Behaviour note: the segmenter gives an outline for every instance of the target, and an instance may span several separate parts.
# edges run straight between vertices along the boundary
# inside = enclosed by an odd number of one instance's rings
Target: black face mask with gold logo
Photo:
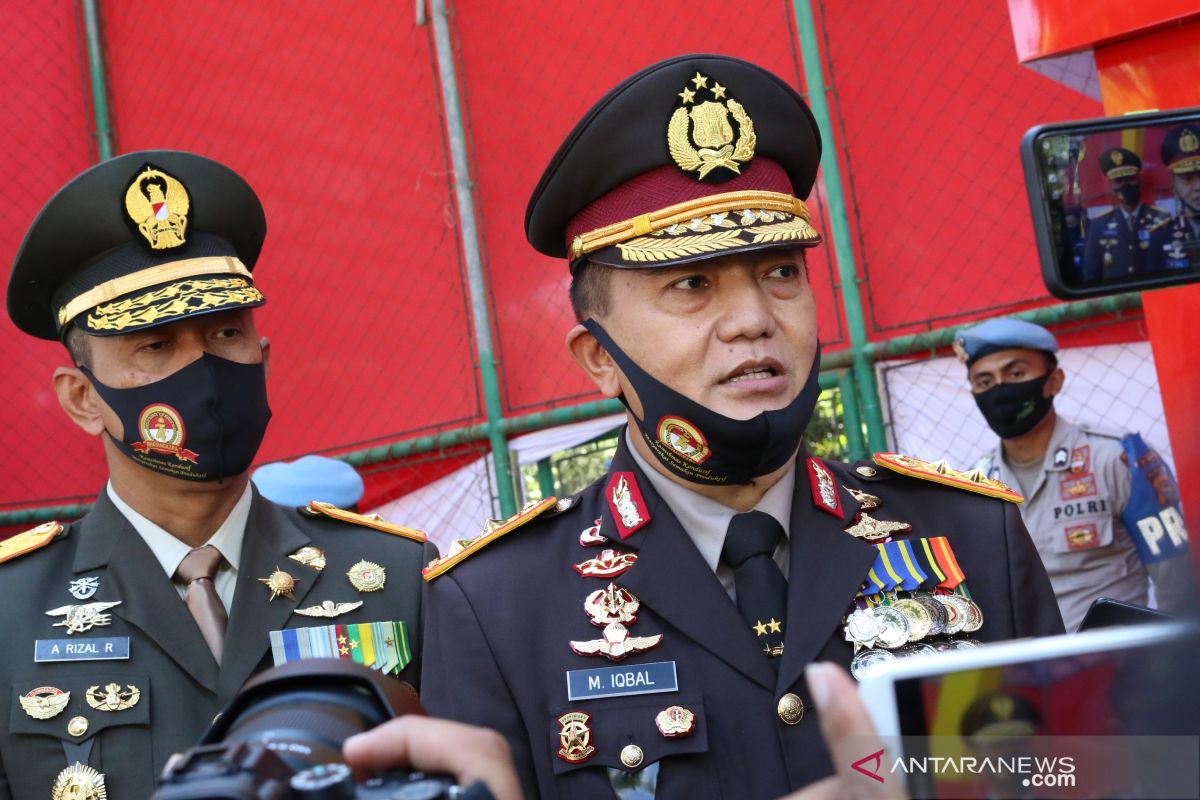
[[[271,413],[267,401],[264,363],[242,364],[206,353],[165,378],[142,386],[120,389],[103,385],[87,367],[80,367],[98,393],[120,418],[124,431],[124,438],[111,437],[117,448],[136,463],[168,476],[191,481],[217,481],[240,474],[249,468],[262,441]]]
[[[813,411],[820,392],[818,377],[820,360],[819,346],[804,387],[785,408],[762,412],[751,419],[738,420],[714,412],[667,386],[639,367],[612,339],[596,321],[589,319],[583,323],[614,359],[633,386],[642,405],[643,415],[640,419],[634,414],[639,430],[656,458],[672,473],[690,482],[709,485],[748,484],[756,477],[766,475],[783,466],[796,452]],[[623,395],[620,400],[629,408],[627,400]]]

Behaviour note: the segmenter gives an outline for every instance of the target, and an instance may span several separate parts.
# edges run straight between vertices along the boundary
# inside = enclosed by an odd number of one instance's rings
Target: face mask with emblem
[[[772,473],[794,456],[814,409],[820,390],[818,378],[820,354],[816,351],[805,385],[793,400],[782,409],[765,411],[747,420],[737,420],[711,410],[670,388],[637,365],[594,319],[582,323],[600,342],[621,368],[625,376],[632,384],[642,405],[642,416],[632,415],[652,454],[672,473],[690,482],[709,485],[748,484],[756,477]],[[621,401],[629,408],[628,400],[622,395]]]
[[[1001,383],[973,396],[978,407],[991,429],[1003,439],[1018,437],[1029,432],[1046,416],[1053,404],[1053,397],[1044,397],[1044,388],[1052,373],[1048,373],[1042,377],[1022,382]]]
[[[206,353],[186,366],[159,381],[132,388],[114,388],[101,383],[87,367],[80,367],[101,397],[121,419],[124,437],[109,436],[119,451],[138,464],[171,477],[195,481],[217,481],[240,474],[248,469],[261,443],[271,414],[267,401],[264,363],[242,364]]]

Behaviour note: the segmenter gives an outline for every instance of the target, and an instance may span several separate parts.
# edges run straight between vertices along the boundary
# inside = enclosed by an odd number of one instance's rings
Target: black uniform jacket
[[[250,676],[272,665],[269,630],[362,622],[405,621],[415,659],[399,677],[416,683],[418,677],[422,594],[419,568],[437,553],[433,546],[274,504],[255,493],[246,529],[222,663],[219,668],[179,594],[144,541],[103,491],[91,511],[45,547],[0,565],[0,689],[0,799],[48,800],[57,774],[76,760],[104,774],[108,797],[123,800],[148,798],[167,757],[195,745],[215,716]],[[129,637],[128,660],[82,660],[34,663],[35,640],[68,639],[77,644],[110,637]],[[46,612],[66,605],[121,601],[110,609],[112,623],[69,635]],[[23,711],[18,698],[41,686],[71,693],[66,709],[49,719],[34,719]],[[111,683],[140,690],[139,702],[124,711],[102,711],[88,707],[86,690]],[[385,567],[385,587],[372,593],[357,593],[345,574],[361,558]],[[292,611],[326,601],[365,603],[358,610],[330,619],[294,615]],[[269,589],[258,581],[279,568],[298,579],[293,601],[281,596],[269,601]],[[323,549],[328,565],[320,572],[287,557],[307,544]],[[87,576],[100,578],[96,595],[80,601],[68,593],[68,581]],[[85,734],[68,733],[68,722],[81,715],[88,722]]]
[[[657,798],[775,798],[833,772],[802,672],[808,662],[827,659],[847,667],[853,654],[840,625],[876,556],[876,548],[845,533],[859,507],[844,487],[862,489],[883,499],[874,517],[909,522],[915,536],[947,536],[985,621],[973,638],[992,641],[1064,632],[1050,584],[1015,504],[874,468],[874,477],[861,477],[850,464],[831,463],[844,514],[840,519],[815,506],[802,454],[791,511],[789,589],[784,651],[776,674],[752,632],[667,505],[654,492],[621,441],[609,474],[577,495],[435,578],[428,597],[422,699],[430,713],[494,728],[507,737],[527,796],[551,798],[613,798],[608,768],[623,769],[620,754],[631,743],[643,749],[644,767],[659,761]],[[598,547],[581,548],[580,533],[598,520],[609,547],[638,554],[636,563],[613,581],[641,602],[630,636],[663,635],[661,645],[618,662],[575,654],[568,642],[601,638],[582,607],[586,596],[609,581],[578,575],[572,566],[600,554]],[[567,671],[638,664],[674,662],[678,691],[568,701]],[[634,473],[650,522],[621,541],[604,491],[612,472]],[[565,712],[587,713],[589,757],[574,763],[559,757]],[[695,730],[686,737],[666,738],[656,727],[656,714],[676,704],[695,714]],[[797,725],[785,724],[777,712],[777,702],[789,691],[804,700],[807,711]]]

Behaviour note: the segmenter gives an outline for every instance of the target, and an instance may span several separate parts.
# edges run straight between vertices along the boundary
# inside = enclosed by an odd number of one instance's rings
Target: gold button
[[[70,735],[77,737],[82,736],[87,732],[89,725],[88,720],[82,716],[77,716],[68,721],[67,730]]]
[[[777,703],[777,712],[780,719],[787,725],[796,725],[801,721],[804,715],[804,705],[798,696],[792,693],[789,693],[782,696]]]
[[[620,758],[623,765],[628,768],[633,769],[637,768],[643,763],[644,757],[643,749],[633,743],[624,747],[620,754]]]
[[[860,466],[856,468],[856,472],[861,476],[866,477],[874,477],[877,473],[875,468],[868,466]]]

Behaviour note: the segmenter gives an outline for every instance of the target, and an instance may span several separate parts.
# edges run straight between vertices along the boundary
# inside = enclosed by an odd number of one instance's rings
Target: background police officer
[[[973,646],[962,633],[969,620],[982,640],[1062,631],[1049,584],[1014,504],[1003,501],[1004,487],[912,460],[837,465],[806,457],[800,440],[819,394],[816,313],[804,252],[821,241],[804,200],[815,181],[821,148],[817,125],[797,92],[772,74],[735,58],[696,55],[658,63],[621,83],[584,116],[550,163],[528,206],[526,236],[540,252],[568,258],[573,274],[571,298],[579,323],[567,333],[568,350],[605,396],[624,399],[629,423],[607,474],[576,497],[539,502],[430,565],[423,700],[432,713],[491,727],[506,736],[527,795],[599,798],[636,789],[661,798],[776,797],[833,773],[802,672],[816,659],[863,666],[915,651]],[[887,551],[898,578],[866,596],[865,580]]]
[[[1001,437],[998,446],[980,460],[978,468],[1020,489],[1025,498],[1020,510],[1049,574],[1067,629],[1075,631],[1092,601],[1101,596],[1146,606],[1149,582],[1153,578],[1158,607],[1180,613],[1189,609],[1193,583],[1190,560],[1186,553],[1145,565],[1123,519],[1131,493],[1131,471],[1120,436],[1073,424],[1055,413],[1054,397],[1062,391],[1066,375],[1057,363],[1058,342],[1047,329],[1029,322],[995,318],[959,332],[957,349],[966,363],[971,392],[988,425]]]
[[[1148,261],[1150,230],[1170,218],[1165,212],[1142,203],[1141,160],[1133,151],[1119,147],[1106,150],[1100,157],[1100,168],[1107,178],[1116,205],[1112,210],[1089,221],[1083,259],[1083,273],[1090,278],[1110,279],[1146,272]]]
[[[8,315],[24,333],[65,343],[74,364],[54,370],[53,389],[67,417],[102,446],[110,476],[89,513],[75,524],[50,523],[0,543],[0,595],[6,612],[0,620],[0,719],[0,798],[148,797],[167,756],[194,745],[216,713],[251,675],[272,663],[272,630],[327,631],[329,623],[401,622],[409,644],[380,642],[377,651],[396,655],[389,668],[416,683],[422,596],[417,570],[435,552],[418,532],[389,536],[324,507],[286,508],[263,499],[248,482],[248,471],[271,417],[265,390],[269,342],[258,335],[252,310],[266,302],[251,276],[265,237],[265,219],[258,198],[241,177],[221,164],[186,152],[152,151],[120,155],[77,176],[51,199],[29,229],[14,263],[7,294]]]
[[[1157,225],[1152,232],[1149,248],[1152,268],[1158,270],[1200,268],[1200,126],[1188,124],[1179,126],[1168,132],[1162,144],[1162,159],[1172,176],[1172,182],[1178,205],[1176,216]]]

